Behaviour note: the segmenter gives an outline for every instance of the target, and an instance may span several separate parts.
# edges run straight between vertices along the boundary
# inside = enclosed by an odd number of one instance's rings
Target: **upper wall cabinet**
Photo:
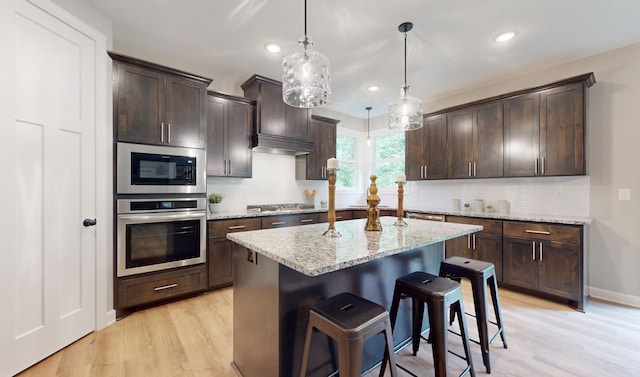
[[[206,122],[206,89],[212,80],[141,60],[109,52],[113,62],[114,87],[113,91],[114,127],[118,141],[149,144],[201,148],[205,148]]]
[[[503,111],[502,102],[496,101],[448,113],[448,178],[477,178],[502,177],[503,173]]]
[[[447,114],[424,116],[423,122],[424,126],[420,129],[406,132],[405,135],[406,144],[405,155],[405,166],[406,176],[408,180],[422,180],[447,179]]]
[[[303,180],[323,180],[327,179],[326,163],[329,158],[336,157],[336,146],[337,124],[341,121],[334,119],[312,115],[309,127],[309,135],[313,145],[313,151],[309,154],[296,156],[296,179]]]
[[[309,109],[291,107],[285,104],[282,98],[282,86],[280,82],[259,75],[255,75],[241,85],[244,92],[244,97],[256,101],[256,119],[254,131],[252,137],[252,145],[255,150],[282,152],[290,154],[305,154],[312,152],[312,143],[309,139],[309,133],[310,113]]]
[[[586,174],[585,159],[585,101],[588,82],[585,81],[542,90],[538,92],[515,97],[505,102],[505,176],[561,176]]]
[[[255,107],[253,101],[209,91],[207,99],[207,176],[251,178],[252,174],[252,162],[251,133],[253,128]]]

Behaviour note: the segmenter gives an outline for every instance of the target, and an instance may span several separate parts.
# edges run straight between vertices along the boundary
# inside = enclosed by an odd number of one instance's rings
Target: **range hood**
[[[308,129],[311,117],[309,109],[295,108],[285,104],[282,98],[282,87],[281,82],[258,75],[254,75],[241,85],[245,98],[256,101],[254,126],[251,138],[251,144],[254,151],[259,152],[292,155],[301,155],[308,154],[312,151],[313,145],[308,136]]]
[[[294,139],[266,134],[254,134],[252,137],[253,152],[267,153],[285,155],[291,155],[295,156],[308,154],[312,151],[313,145],[312,141],[306,140]]]

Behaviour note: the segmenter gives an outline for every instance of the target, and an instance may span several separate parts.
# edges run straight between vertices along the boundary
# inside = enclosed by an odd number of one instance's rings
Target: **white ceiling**
[[[398,25],[406,21],[414,22],[414,29],[407,34],[407,80],[414,96],[424,100],[512,75],[520,75],[624,46],[640,42],[640,0],[308,0],[308,33],[317,50],[330,58],[332,71],[332,99],[327,107],[332,110],[366,119],[366,106],[373,106],[372,117],[386,113],[389,101],[398,96],[403,79],[403,34],[398,31]],[[211,89],[242,95],[240,85],[255,73],[281,81],[281,58],[298,47],[297,41],[304,33],[304,0],[84,0],[112,22],[115,51],[213,78]],[[499,33],[515,29],[519,32],[517,38],[500,46],[491,39]],[[263,49],[268,41],[280,44],[283,50],[274,56]],[[368,92],[367,87],[374,84],[382,87],[377,93]]]

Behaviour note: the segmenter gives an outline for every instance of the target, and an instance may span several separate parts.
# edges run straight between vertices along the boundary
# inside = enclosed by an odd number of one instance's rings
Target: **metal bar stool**
[[[397,377],[397,371],[393,349],[392,331],[388,313],[384,307],[365,299],[350,293],[341,293],[311,306],[309,312],[309,316],[301,366],[300,377],[305,377],[312,333],[314,328],[324,333],[337,341],[338,345],[338,359],[339,375],[343,377],[350,377],[361,376],[362,364],[362,352],[364,341],[380,333],[384,333],[385,341],[385,361],[389,360],[390,367],[392,376]]]
[[[412,336],[413,356],[417,354],[421,338],[420,334],[424,313],[424,307],[426,303],[429,317],[429,335],[431,339],[435,373],[435,377],[447,377],[447,351],[467,362],[467,366],[460,375],[461,376],[469,372],[471,376],[476,377],[472,361],[466,321],[464,311],[460,283],[423,272],[413,272],[396,280],[390,316],[392,329],[394,328],[397,316],[400,299],[411,298],[412,302]],[[447,312],[451,308],[453,315],[457,314],[465,355],[461,356],[448,349],[448,333]],[[384,359],[380,371],[380,377],[384,376],[385,366]],[[397,366],[416,377],[414,373],[399,365]]]
[[[476,318],[479,336],[479,342],[472,339],[473,342],[480,345],[484,364],[486,368],[487,373],[491,373],[489,346],[499,334],[501,337],[504,349],[507,349],[507,342],[504,330],[497,287],[497,280],[495,272],[495,268],[492,263],[466,258],[454,256],[446,259],[441,262],[439,275],[445,277],[458,281],[465,278],[470,280],[472,288]],[[490,321],[488,317],[487,285],[489,286],[496,322]],[[498,326],[497,332],[489,340],[488,329],[488,323]]]

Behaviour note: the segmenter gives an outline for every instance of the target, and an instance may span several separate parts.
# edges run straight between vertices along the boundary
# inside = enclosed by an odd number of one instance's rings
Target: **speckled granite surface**
[[[308,276],[315,276],[346,268],[379,258],[443,241],[482,230],[481,226],[407,219],[408,227],[397,227],[392,224],[398,219],[392,217],[381,217],[383,232],[368,232],[364,230],[366,219],[360,219],[335,222],[335,228],[343,237],[331,238],[321,235],[329,228],[327,223],[233,233],[227,234],[227,238],[273,260]]]
[[[470,212],[422,209],[405,208],[405,212],[412,212],[436,214],[489,218],[505,220],[512,220],[536,222],[554,223],[574,225],[590,225],[594,219],[587,217],[568,216],[556,215],[530,214],[520,214],[514,213],[508,214],[504,214],[485,212]],[[308,209],[302,210],[299,209],[295,210],[284,210],[268,212],[244,211],[230,211],[215,213],[207,213],[207,220],[216,220],[240,218],[271,216],[289,214],[314,213],[323,213],[328,211],[325,209]],[[336,208],[337,211],[342,210],[366,210],[367,206],[348,206],[350,207]],[[396,209],[389,207],[384,207],[381,209]]]

